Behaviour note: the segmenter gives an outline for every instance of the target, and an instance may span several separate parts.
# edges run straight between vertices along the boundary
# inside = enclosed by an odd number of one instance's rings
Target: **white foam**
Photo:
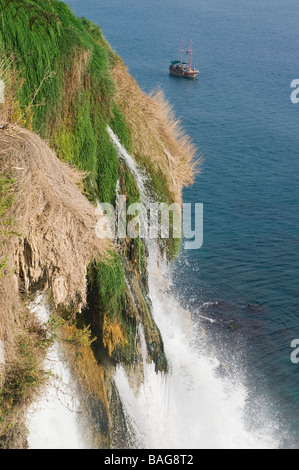
[[[48,351],[44,366],[45,371],[51,372],[51,377],[45,389],[39,398],[28,410],[27,423],[27,427],[29,432],[28,439],[29,449],[79,449],[85,447],[79,427],[78,419],[80,411],[80,406],[72,379],[70,371],[59,350],[59,345],[56,340]],[[29,307],[44,326],[47,323],[50,313],[43,296],[39,296]]]

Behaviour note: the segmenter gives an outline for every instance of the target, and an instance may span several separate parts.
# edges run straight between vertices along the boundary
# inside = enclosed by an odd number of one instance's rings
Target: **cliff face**
[[[95,237],[95,210],[96,201],[115,203],[117,185],[130,203],[141,201],[138,186],[126,163],[120,160],[108,132],[109,125],[123,145],[133,156],[140,167],[146,170],[152,195],[158,202],[180,202],[183,185],[191,184],[194,171],[193,159],[195,151],[189,139],[185,137],[162,95],[146,96],[130,76],[121,60],[105,41],[99,28],[88,20],[76,18],[64,3],[33,0],[29,9],[27,1],[0,1],[3,16],[0,26],[0,70],[6,86],[6,101],[0,107],[0,164],[0,341],[5,350],[5,366],[0,366],[2,393],[0,397],[0,447],[24,447],[26,443],[23,420],[24,410],[45,379],[39,365],[47,345],[44,334],[26,309],[28,297],[41,290],[49,291],[49,300],[54,311],[60,337],[67,345],[66,352],[82,393],[86,396],[87,414],[91,408],[100,410],[102,426],[94,426],[94,441],[97,446],[110,446],[114,418],[121,420],[119,405],[112,379],[115,365],[120,363],[130,370],[137,387],[142,377],[139,344],[136,340],[139,324],[143,324],[149,362],[154,360],[157,370],[168,370],[161,335],[152,317],[147,284],[147,250],[143,239],[127,239],[117,244]],[[179,244],[175,238],[160,247],[171,258],[178,254]],[[30,368],[24,359],[30,357]]]
[[[86,303],[87,267],[92,259],[103,259],[109,247],[107,239],[100,239],[95,236],[96,217],[94,207],[81,192],[83,186],[81,173],[61,162],[44,141],[30,131],[14,127],[10,130],[3,131],[0,139],[1,171],[10,172],[14,182],[14,199],[9,214],[16,235],[12,235],[6,244],[9,254],[9,258],[15,269],[14,274],[18,279],[20,290],[26,292],[37,290],[50,289],[55,307],[70,305],[79,312]]]
[[[0,337],[5,349],[5,366],[1,372],[1,385],[0,406],[1,410],[0,435],[4,445],[24,446],[23,423],[19,423],[24,409],[45,378],[39,364],[49,343],[49,341],[26,307],[31,296],[38,291],[48,291],[50,301],[55,309],[68,309],[70,317],[80,311],[86,304],[87,278],[87,268],[92,260],[99,262],[106,257],[109,246],[108,242],[95,236],[96,217],[94,207],[81,192],[83,186],[81,174],[60,161],[51,149],[38,136],[27,130],[15,127],[0,132],[1,175],[7,179],[6,186],[2,185],[1,198],[2,208],[6,207],[1,219],[0,242],[0,258],[3,262],[0,277]],[[9,204],[4,204],[6,196],[10,198]]]

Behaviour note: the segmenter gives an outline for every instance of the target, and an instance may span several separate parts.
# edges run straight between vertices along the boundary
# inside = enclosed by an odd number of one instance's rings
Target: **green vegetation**
[[[115,102],[114,104],[113,102],[112,109],[112,113],[113,111],[112,117],[110,123],[110,125],[113,131],[118,137],[121,143],[126,149],[130,154],[132,151],[132,144],[130,132],[129,127],[118,107]]]
[[[98,175],[97,179],[98,193],[99,200],[106,203],[115,204],[116,192],[116,186],[118,178],[118,167],[119,163],[116,149],[112,144],[107,130],[105,125],[103,122],[102,127],[102,131],[98,138],[99,145],[100,151],[100,157],[98,169]],[[96,118],[99,120],[101,118]]]
[[[51,11],[46,10],[46,12],[42,7],[44,2],[38,1],[32,2],[28,1],[26,2],[22,0],[6,0],[3,11],[5,12],[7,8],[10,4],[14,4],[16,7],[16,11],[15,18],[21,9],[23,9],[29,14],[29,18],[28,25],[30,29],[35,25],[39,23],[40,24],[51,25],[49,24],[57,23],[61,23],[57,14]]]
[[[117,313],[122,309],[125,302],[125,280],[121,263],[118,256],[113,253],[107,264],[101,263],[97,264],[97,284],[103,311],[113,319]]]

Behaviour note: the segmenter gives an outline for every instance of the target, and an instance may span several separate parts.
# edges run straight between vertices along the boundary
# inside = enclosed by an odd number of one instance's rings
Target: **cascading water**
[[[147,362],[147,350],[142,325],[138,330],[143,357],[144,379],[138,391],[131,387],[129,379],[121,365],[117,368],[114,379],[122,402],[128,429],[131,435],[129,441],[133,448],[181,449],[204,448],[276,448],[280,443],[273,437],[277,427],[267,418],[267,411],[262,419],[265,425],[258,429],[254,428],[246,415],[247,390],[238,380],[219,376],[217,372],[220,364],[216,356],[207,354],[197,329],[192,326],[190,313],[182,308],[171,288],[171,278],[167,263],[159,257],[159,248],[156,240],[146,239],[149,254],[147,268],[149,291],[154,319],[160,329],[170,370],[167,374],[155,372],[155,364]],[[30,448],[71,448],[76,449],[88,447],[82,438],[83,422],[80,418],[80,401],[69,370],[61,354],[58,341],[47,351],[46,368],[51,372],[52,378],[44,392],[39,399],[29,410],[27,424],[29,432],[28,442]],[[151,197],[146,188],[146,176],[141,172],[133,159],[123,147],[110,127],[108,131],[121,159],[125,160],[138,185],[143,203],[145,207],[152,202]],[[50,313],[45,301],[40,295],[31,306],[31,310],[39,319],[42,324],[46,324]],[[133,302],[135,296],[127,279]]]
[[[170,369],[168,374],[156,373],[154,364],[146,362],[146,346],[142,328],[140,330],[140,337],[144,358],[144,380],[137,393],[131,388],[129,379],[121,365],[116,369],[115,380],[124,408],[129,430],[133,428],[132,437],[136,447],[153,448],[227,448],[251,448],[276,448],[280,443],[273,437],[277,427],[267,418],[267,411],[262,418],[263,424],[257,431],[246,417],[247,390],[239,381],[221,377],[217,373],[220,364],[215,356],[209,356],[200,345],[200,339],[194,338],[199,333],[191,326],[190,313],[184,310],[169,287],[171,283],[167,263],[159,261],[159,250],[156,240],[146,240],[149,253],[147,269],[153,316],[161,332]],[[145,207],[152,200],[146,189],[144,176],[133,159],[123,147],[112,130],[107,129],[121,159],[125,160],[138,184],[143,203]]]
[[[49,383],[40,397],[28,410],[27,425],[29,433],[28,438],[29,449],[80,449],[85,447],[80,430],[80,424],[79,420],[80,410],[80,405],[68,366],[64,361],[57,341],[55,341],[48,351],[45,363],[45,370],[50,372],[51,376]],[[30,305],[30,309],[36,316],[42,325],[46,325],[49,319],[50,313],[46,303],[42,296],[38,295],[37,300]]]

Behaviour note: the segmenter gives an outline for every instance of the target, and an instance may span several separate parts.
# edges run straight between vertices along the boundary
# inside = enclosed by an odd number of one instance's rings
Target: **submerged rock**
[[[251,303],[249,303],[248,302],[247,307],[252,313],[261,314],[262,314],[267,312],[267,308],[259,304]]]
[[[236,331],[243,327],[243,325],[239,323],[235,320],[231,320],[231,321],[227,323],[228,325],[229,330],[232,331]]]

